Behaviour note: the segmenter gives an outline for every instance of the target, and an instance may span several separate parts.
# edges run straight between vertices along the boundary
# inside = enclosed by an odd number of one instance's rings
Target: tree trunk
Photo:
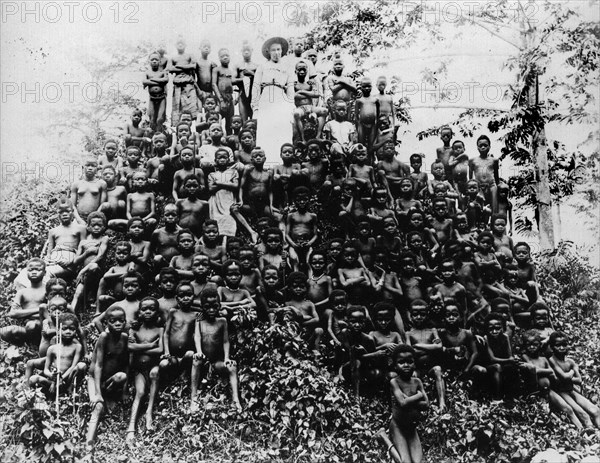
[[[540,245],[542,252],[555,249],[554,227],[552,209],[552,202],[549,184],[548,173],[549,175],[545,129],[541,129],[538,133],[534,135],[533,144],[533,155],[535,162],[536,172],[537,205],[539,213],[539,223]]]

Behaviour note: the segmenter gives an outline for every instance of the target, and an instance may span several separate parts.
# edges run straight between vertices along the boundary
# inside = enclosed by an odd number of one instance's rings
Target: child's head
[[[411,167],[412,167],[415,172],[419,172],[422,167],[423,160],[424,156],[424,154],[420,153],[414,153],[409,157]]]
[[[214,113],[214,112],[217,107],[217,103],[215,97],[211,95],[205,97],[204,106],[205,109],[207,113]]]
[[[428,305],[424,300],[420,299],[416,299],[411,302],[409,309],[410,319],[413,325],[418,328],[424,326],[427,319],[428,313]]]
[[[384,302],[378,302],[373,308],[375,315],[375,324],[379,330],[384,330],[388,329],[394,318],[395,313],[395,309],[394,305],[388,302],[382,301]]]
[[[348,304],[347,301],[347,295],[345,291],[340,289],[334,289],[330,294],[329,298],[329,302],[331,306],[333,311],[339,314],[343,314],[346,309]]]
[[[142,290],[143,278],[141,274],[137,272],[129,271],[123,275],[122,280],[123,292],[126,298],[130,300],[136,299]]]
[[[279,287],[280,281],[278,268],[270,264],[268,264],[263,267],[263,269],[261,273],[262,281],[265,287],[269,289],[276,289]]]
[[[228,165],[229,161],[229,153],[226,149],[220,148],[215,153],[215,158],[214,156],[216,168],[220,168],[222,169],[224,168]]]
[[[445,171],[444,165],[443,163],[439,161],[435,161],[432,165],[431,170],[431,172],[433,176],[436,180],[440,180],[443,178]]]
[[[535,330],[527,330],[523,335],[522,339],[526,354],[531,357],[536,357],[540,354],[541,340],[542,342],[541,336],[539,332]]]
[[[105,319],[109,332],[116,334],[120,334],[125,332],[126,326],[126,314],[123,308],[117,305],[113,305],[109,307],[105,313]]]
[[[402,195],[406,197],[407,196],[411,196],[413,192],[413,182],[408,178],[403,178],[399,183],[399,188]]]
[[[389,235],[395,235],[397,232],[397,224],[396,219],[392,216],[388,216],[383,219],[382,224],[382,228],[385,233]]]
[[[93,160],[87,160],[84,165],[84,171],[86,178],[90,179],[94,178],[97,172],[98,166],[97,162]]]
[[[141,158],[141,153],[140,149],[136,146],[129,146],[126,151],[126,157],[127,161],[130,166],[134,166],[138,164]]]
[[[239,256],[241,247],[242,247],[243,243],[241,239],[237,237],[228,237],[226,245],[226,253],[229,259],[239,260]]]
[[[346,310],[346,317],[348,324],[349,330],[355,333],[359,333],[362,332],[365,326],[366,318],[366,308],[361,305],[349,305]]]
[[[46,283],[45,288],[45,293],[48,300],[55,296],[66,297],[67,284],[64,279],[54,277],[49,279]]]
[[[182,184],[183,188],[186,193],[188,198],[195,198],[199,192],[201,183],[200,179],[196,174],[192,174],[185,177]]]
[[[461,233],[465,233],[469,231],[469,227],[467,215],[463,212],[459,212],[454,216],[453,223],[454,228]]]
[[[319,250],[315,250],[311,255],[308,262],[312,270],[317,273],[321,274],[322,271],[324,271],[326,263],[326,258],[325,253]]]
[[[193,256],[192,261],[192,271],[196,279],[202,279],[203,277],[205,280],[209,273],[210,269],[210,261],[209,257],[205,254],[201,253],[198,253]]]
[[[104,167],[103,167],[101,175],[103,180],[106,182],[107,186],[111,187],[115,184],[116,176],[116,170],[112,165],[108,165]]]
[[[357,265],[358,261],[359,254],[357,249],[355,245],[350,242],[346,242],[343,247],[342,253],[341,254],[342,260],[345,266],[350,267]]]
[[[411,252],[406,252],[401,254],[399,262],[400,262],[400,268],[403,274],[407,276],[414,274],[417,264],[417,260],[415,255]]]
[[[213,141],[220,141],[223,136],[223,130],[220,124],[218,123],[211,123],[209,127],[209,135]]]
[[[106,230],[107,220],[105,214],[101,212],[97,211],[93,211],[88,215],[87,222],[87,232],[94,236],[99,236]]]
[[[159,288],[163,294],[163,296],[168,295],[173,295],[179,279],[179,276],[176,270],[172,267],[165,267],[160,270],[159,277]]]
[[[113,159],[115,156],[118,150],[118,145],[116,141],[114,140],[107,140],[104,145],[104,152],[108,159]]]
[[[499,337],[503,332],[504,319],[502,315],[493,311],[492,313],[488,314],[485,320],[485,327],[487,335],[493,338]]]
[[[294,148],[293,144],[289,143],[284,143],[281,147],[280,152],[280,156],[283,162],[285,163],[292,162],[294,155]]]
[[[530,306],[530,313],[531,327],[542,330],[546,328],[550,325],[549,314],[550,312],[548,307],[545,303],[541,302],[536,302]]]
[[[209,40],[205,39],[203,39],[200,43],[200,50],[203,55],[207,55],[210,54],[211,50],[211,45]]]
[[[456,156],[458,156],[464,153],[465,149],[464,142],[459,140],[457,140],[452,143],[452,150]]]
[[[239,139],[241,148],[244,149],[248,150],[254,147],[254,134],[252,130],[245,128],[239,131]]]
[[[187,281],[183,281],[178,284],[176,291],[176,300],[179,307],[186,309],[191,307],[194,297],[194,290],[192,285]]]
[[[75,314],[68,312],[62,314],[59,318],[60,331],[63,341],[67,340],[71,340],[75,337],[77,330],[79,327],[79,320]]]
[[[489,152],[491,144],[489,137],[485,135],[481,135],[477,140],[476,144],[480,155],[487,155]]]
[[[205,102],[205,107],[207,111],[206,116],[206,122],[209,126],[209,129],[207,131],[210,137],[210,127],[214,124],[219,124],[221,119],[220,113],[216,109],[211,111],[209,108],[214,104],[215,105],[213,97],[208,97],[208,106]]]
[[[307,187],[303,186],[299,186],[293,190],[294,204],[299,210],[304,211],[307,209],[310,196],[310,191]]]
[[[140,217],[132,217],[128,222],[127,228],[128,234],[132,240],[136,240],[140,239],[141,240],[145,231],[145,224],[144,220]]]
[[[280,229],[275,227],[270,227],[264,231],[263,235],[263,239],[266,247],[267,252],[271,254],[276,254],[280,253],[282,249],[283,239],[283,235]]]
[[[485,231],[480,233],[477,239],[478,245],[481,251],[488,252],[493,252],[494,248],[494,237],[491,232]]]
[[[63,313],[67,312],[67,306],[68,302],[64,297],[60,296],[54,296],[48,300],[48,311],[50,316],[54,321],[58,317]]]
[[[435,197],[432,201],[432,205],[434,216],[440,219],[447,217],[448,211],[448,206],[445,198]]]
[[[386,204],[387,204],[388,196],[387,190],[383,187],[376,187],[373,191],[373,200],[374,202],[378,207],[385,208]]]
[[[366,96],[370,95],[372,88],[372,82],[370,78],[365,76],[361,79],[360,84],[360,88],[364,96]]]
[[[241,271],[241,267],[239,261],[233,260],[227,260],[223,265],[223,277],[226,285],[231,288],[236,289],[238,288],[242,278]]]
[[[440,276],[445,283],[453,282],[455,278],[456,273],[453,260],[447,259],[440,264],[438,270]]]
[[[422,211],[415,209],[411,209],[407,215],[407,220],[409,224],[411,229],[419,231],[422,230],[425,224],[425,217]]]
[[[182,229],[178,232],[177,239],[177,245],[180,252],[185,255],[188,255],[192,253],[195,245],[195,241],[193,233],[188,229]]]
[[[461,320],[461,315],[459,307],[455,299],[451,298],[446,298],[444,301],[444,310],[443,312],[445,325],[449,327],[454,327],[458,326]]]
[[[565,332],[559,331],[554,331],[549,337],[549,341],[548,343],[554,355],[561,357],[565,355],[568,351],[568,345],[569,341],[567,336]]]
[[[321,141],[316,139],[311,139],[306,143],[307,154],[309,159],[314,162],[322,158],[322,148]]]
[[[298,300],[304,299],[306,295],[308,288],[308,278],[305,273],[299,272],[292,272],[288,278],[288,286],[294,298]]]
[[[434,197],[438,197],[445,198],[447,195],[449,188],[447,184],[445,183],[438,183],[433,186],[433,189]]]
[[[451,128],[447,126],[440,128],[440,137],[446,146],[447,145],[448,145],[453,136],[453,132]]]
[[[206,288],[201,292],[200,297],[202,312],[205,318],[212,320],[216,318],[219,313],[221,306],[219,294],[215,288]]]
[[[189,168],[193,167],[195,161],[195,157],[194,150],[191,145],[187,145],[181,149],[179,153],[180,155],[180,159],[181,163],[184,167]]]
[[[510,189],[508,184],[504,183],[506,182],[501,181],[497,186],[497,194],[499,199],[501,199],[505,200],[508,198]]]
[[[145,190],[147,183],[147,174],[141,171],[137,171],[133,173],[132,178],[132,185],[134,190],[136,191],[140,191],[141,192]]]
[[[334,238],[329,241],[328,246],[328,252],[327,250],[328,257],[331,262],[337,262],[338,259],[343,249],[344,241],[340,238]]]
[[[378,90],[382,93],[383,93],[387,85],[387,80],[385,76],[379,76],[376,81],[376,86]]]
[[[251,160],[252,164],[256,167],[261,167],[265,164],[266,157],[265,153],[263,149],[259,147],[256,147],[252,150],[251,155]]]
[[[218,52],[218,56],[220,61],[223,66],[227,66],[229,64],[230,60],[230,54],[228,49],[226,48],[221,48]]]
[[[335,117],[337,121],[345,120],[347,116],[347,105],[345,101],[343,100],[337,100],[334,105],[334,109],[333,107]]]
[[[498,235],[504,235],[506,232],[507,220],[506,215],[498,213],[492,215],[491,220],[491,226],[492,232]]]
[[[239,258],[240,266],[242,272],[246,273],[250,271],[255,267],[255,263],[256,257],[255,252],[253,248],[249,246],[244,246],[240,249]]]
[[[202,229],[203,231],[203,239],[205,243],[209,242],[210,243],[216,243],[219,237],[219,233],[218,222],[213,219],[209,219],[204,222]]]
[[[360,143],[356,143],[358,144],[353,145],[350,151],[350,154],[354,162],[361,165],[367,162],[368,154],[366,146]]]
[[[115,250],[115,256],[116,262],[120,265],[124,265],[129,260],[132,248],[130,243],[126,241],[120,241],[116,243]]]
[[[231,119],[231,128],[234,134],[235,133],[239,133],[240,130],[243,124],[243,120],[241,116],[239,115],[233,115]]]
[[[296,64],[295,68],[295,72],[298,78],[302,78],[302,79],[306,77],[308,72],[308,66],[306,62],[302,61],[298,61]]]
[[[165,224],[177,224],[179,216],[178,215],[178,211],[176,205],[172,203],[171,203],[164,205],[163,215],[165,222]]]
[[[157,323],[159,318],[159,304],[157,299],[153,297],[148,296],[143,298],[139,303],[138,313],[137,317],[142,323],[146,322]]]
[[[66,224],[72,222],[74,215],[74,207],[72,202],[67,198],[61,198],[58,203],[57,207],[59,218],[62,224]]]
[[[501,315],[504,323],[510,319],[510,314],[511,314],[509,301],[502,297],[498,297],[493,299],[490,303],[490,308],[492,313],[497,313]]]
[[[360,219],[356,225],[356,234],[361,238],[367,238],[372,236],[372,230],[370,221],[366,218],[362,218],[364,219]]]
[[[413,252],[420,253],[423,249],[424,242],[423,235],[418,231],[412,231],[406,234],[406,241],[409,249]]]
[[[27,277],[31,283],[37,283],[42,282],[46,272],[46,263],[40,258],[31,258],[27,263],[26,269],[27,273]]]
[[[415,357],[416,353],[413,347],[409,346],[405,344],[401,344],[396,347],[393,354],[393,358],[395,369],[399,375],[404,378],[410,378],[413,374],[415,370]]]
[[[467,196],[471,197],[475,197],[479,192],[479,184],[477,180],[473,179],[472,179],[467,182],[466,187],[466,192]]]
[[[374,264],[384,270],[388,270],[389,266],[389,260],[388,255],[389,253],[386,248],[382,247],[374,247],[373,250],[373,254]]]
[[[518,242],[514,247],[514,256],[515,260],[519,263],[527,263],[530,259],[531,249],[529,245],[525,242]]]
[[[513,264],[506,264],[503,270],[503,274],[504,278],[503,279],[504,283],[509,286],[516,286],[519,280],[518,273],[518,267]]]
[[[135,123],[139,123],[142,119],[142,111],[139,109],[134,109],[132,113],[131,120]]]

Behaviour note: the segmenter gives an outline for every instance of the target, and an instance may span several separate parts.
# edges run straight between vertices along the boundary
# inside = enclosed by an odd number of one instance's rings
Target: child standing
[[[208,201],[210,218],[217,221],[219,230],[222,235],[229,236],[235,236],[237,227],[236,222],[231,213],[231,209],[236,201],[235,197],[239,184],[239,179],[238,172],[233,166],[229,168],[229,154],[226,150],[218,149],[215,153],[215,171],[208,174],[208,187],[210,196]]]

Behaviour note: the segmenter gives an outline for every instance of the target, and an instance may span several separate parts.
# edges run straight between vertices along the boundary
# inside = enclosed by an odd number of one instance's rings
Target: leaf
[[[55,443],[54,445],[54,449],[60,456],[65,450],[65,444],[63,443]]]

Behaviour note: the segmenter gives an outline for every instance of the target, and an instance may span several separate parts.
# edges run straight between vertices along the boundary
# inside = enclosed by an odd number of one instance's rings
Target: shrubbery
[[[124,438],[130,403],[103,419],[95,452],[96,461],[163,462],[239,461],[250,462],[372,462],[385,461],[385,451],[373,437],[381,427],[387,427],[390,406],[385,392],[359,401],[350,395],[348,388],[334,380],[331,373],[314,362],[295,330],[281,326],[260,325],[236,334],[236,358],[239,364],[240,390],[245,409],[241,416],[231,409],[227,387],[213,378],[201,388],[203,405],[198,415],[188,415],[189,399],[187,380],[181,379],[161,390],[156,410],[157,432],[142,434],[132,449],[125,446]],[[449,410],[442,415],[432,410],[422,427],[421,434],[428,462],[487,461],[526,462],[539,450],[550,447],[560,449],[573,461],[599,452],[598,433],[577,433],[573,427],[548,415],[536,397],[519,400],[514,408],[497,407],[469,400],[462,384],[451,379],[448,383]],[[86,454],[82,446],[85,426],[90,412],[85,391],[81,388],[77,397],[62,399],[61,420],[55,420],[53,408],[40,407],[40,393],[22,390],[23,358],[32,355],[23,349],[5,349],[0,359],[0,412],[4,417],[0,431],[2,461],[13,462],[45,461],[85,461]],[[597,347],[600,342],[597,326],[600,320],[598,306],[599,272],[568,243],[562,243],[555,253],[537,257],[539,278],[545,297],[555,314],[557,326],[573,337],[573,356],[581,366],[586,394],[598,403],[600,363]],[[40,253],[49,228],[58,222],[53,208],[58,197],[40,183],[28,183],[18,187],[3,200],[4,218],[0,224],[0,301],[5,308],[13,293],[9,284],[27,259]],[[284,355],[287,349],[294,357]],[[434,397],[431,387],[427,392]]]

